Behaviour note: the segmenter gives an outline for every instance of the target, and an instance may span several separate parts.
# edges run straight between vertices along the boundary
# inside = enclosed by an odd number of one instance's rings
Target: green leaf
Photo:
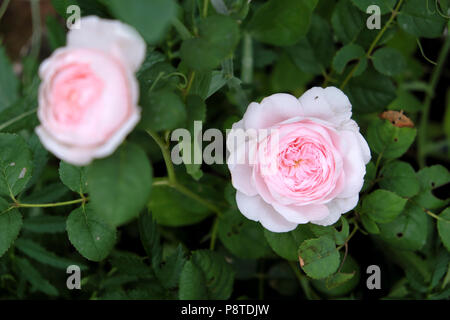
[[[363,199],[362,204],[361,213],[369,215],[370,218],[376,222],[384,223],[389,222],[395,219],[403,210],[407,201],[407,200],[400,197],[394,193],[386,190],[379,189],[371,193],[364,198]]]
[[[0,45],[0,70],[2,70],[0,73],[0,112],[7,108],[12,104],[18,99],[19,82],[14,72],[10,61],[6,54],[6,51],[4,47]]]
[[[306,240],[314,237],[308,225],[300,225],[294,230],[289,232],[281,233],[275,233],[265,229],[264,234],[269,244],[274,251],[281,257],[287,260],[294,261],[298,261],[298,249],[301,244]]]
[[[383,240],[400,249],[413,250],[419,250],[425,245],[428,232],[428,217],[424,211],[418,206],[410,202],[408,202],[405,207],[405,211],[393,221],[389,223],[379,224],[380,230],[380,236]]]
[[[22,226],[22,216],[17,209],[11,209],[8,203],[2,198],[0,198],[0,257],[6,252],[18,236]]]
[[[407,32],[417,37],[434,38],[438,37],[442,34],[446,21],[437,11],[431,3],[429,8],[427,5],[429,1],[417,0],[408,0],[403,5],[398,17],[398,23],[401,28]]]
[[[25,218],[23,222],[23,229],[34,233],[43,234],[52,234],[61,233],[65,232],[66,228],[66,217],[57,216],[43,215],[40,216]]]
[[[65,46],[66,40],[66,36],[64,28],[61,25],[55,17],[51,16],[47,16],[46,19],[46,25],[48,33],[48,39],[50,46],[52,50],[56,50],[57,48]]]
[[[226,58],[232,54],[239,41],[239,29],[236,21],[231,18],[226,16],[217,15],[215,16],[210,16],[200,21],[198,25],[198,30],[199,38],[188,39],[183,42],[180,51],[182,61],[190,68],[202,71],[214,69]]]
[[[0,196],[15,196],[24,189],[30,179],[33,166],[33,164],[31,152],[26,142],[21,136],[13,134],[8,134],[0,133]]]
[[[414,170],[410,164],[402,161],[395,161],[387,163],[380,171],[380,176],[381,180],[378,182],[381,188],[394,192],[399,195],[405,197],[411,197],[415,195],[419,192],[420,188],[419,181]]]
[[[446,250],[450,251],[450,208],[447,208],[439,215],[442,220],[438,220],[437,223],[438,232],[443,244],[448,249]]]
[[[341,230],[339,231],[333,226],[325,226],[310,224],[309,227],[313,234],[318,237],[323,236],[327,236],[331,238],[335,241],[337,245],[341,245],[345,243],[349,234],[349,225],[345,217],[341,217],[338,223]]]
[[[196,164],[191,160],[195,159],[195,152],[199,152],[199,157],[202,158],[202,149],[201,145],[202,141],[202,132],[194,132],[194,122],[199,121],[203,123],[206,119],[206,105],[199,95],[189,95],[186,100],[187,116],[187,127],[191,135],[192,139],[189,145],[189,141],[183,141],[183,148],[191,148],[191,159],[186,159],[184,163],[187,173],[193,177],[197,181],[202,177],[203,173],[201,170],[201,163]]]
[[[396,91],[395,87],[390,78],[378,73],[369,67],[363,74],[357,77],[353,77],[349,82],[345,90],[353,106],[354,112],[364,113],[379,112],[383,111],[390,102],[394,100]]]
[[[58,296],[58,290],[46,279],[41,275],[37,269],[33,267],[29,261],[23,258],[15,257],[15,260],[18,268],[23,276],[32,286],[32,290],[39,291],[44,293],[50,296]]]
[[[180,96],[171,90],[165,88],[160,90],[151,92],[142,98],[143,100],[143,109],[141,122],[139,123],[139,127],[156,131],[169,130],[185,126],[186,118],[186,108]]]
[[[271,77],[270,75],[272,89],[276,92],[281,92],[288,91],[295,92],[298,90],[303,90],[307,83],[311,81],[313,77],[311,74],[308,74],[299,69],[297,62],[305,63],[306,57],[305,60],[299,59],[294,53],[293,58],[298,60],[295,65],[292,60],[287,54],[283,54],[279,59],[275,65]],[[287,50],[293,49],[290,46]]]
[[[176,250],[171,255],[167,257],[166,261],[160,265],[158,265],[155,271],[157,277],[161,283],[164,288],[168,289],[172,289],[177,287],[179,283],[181,273],[186,262],[185,253],[183,248],[181,244],[179,244]]]
[[[432,191],[437,188],[441,187],[449,183],[450,183],[450,173],[448,169],[441,165],[436,165],[427,167],[420,170],[417,174],[419,180],[420,186],[420,192],[415,198],[414,196],[414,201],[423,207],[431,210],[440,208],[446,205],[449,202],[446,200],[442,200],[433,195]]]
[[[333,59],[333,67],[338,73],[342,73],[349,62],[353,60],[358,60],[364,58],[365,54],[365,50],[359,45],[353,43],[349,43],[341,48],[336,54]],[[354,75],[356,76],[362,73],[366,69],[367,65],[367,59],[363,59]]]
[[[314,279],[321,279],[327,277],[332,274],[338,269],[340,261],[340,257],[334,241],[330,238],[326,236],[323,236],[316,239],[305,240],[299,247],[298,252],[302,269],[303,269],[308,276]]]
[[[209,87],[207,94],[204,98],[208,98],[214,94],[222,88],[226,84],[228,80],[225,76],[223,72],[216,70],[212,72],[212,75]]]
[[[309,26],[313,9],[318,1],[302,0],[293,1],[289,0],[270,0],[263,4],[255,13],[249,23],[249,29],[255,39],[265,43],[280,46],[286,46],[295,44],[299,39],[307,33]]]
[[[361,221],[366,231],[372,234],[379,234],[380,232],[380,230],[378,226],[375,221],[374,221],[367,215],[362,215],[361,217]]]
[[[223,256],[215,252],[204,250],[193,251],[191,259],[185,264],[181,273],[180,281],[179,296],[180,300],[204,300],[208,299],[217,300],[223,300],[227,299],[231,296],[234,279],[234,272],[229,264],[225,260]]]
[[[82,256],[91,261],[100,261],[106,258],[114,246],[116,239],[116,230],[105,222],[95,211],[91,209],[90,205],[83,206],[71,212],[67,220],[67,231],[69,239],[72,244]]]
[[[406,112],[417,112],[421,110],[423,106],[422,102],[421,102],[411,93],[406,90],[398,88],[397,93],[396,92],[397,98],[387,107],[391,110],[403,110]]]
[[[160,235],[157,229],[157,225],[151,214],[145,212],[140,215],[138,222],[140,239],[143,246],[148,256],[151,260],[153,264],[159,264],[162,259],[162,250],[160,242]]]
[[[62,182],[70,189],[75,192],[80,193],[87,193],[87,188],[86,167],[80,167],[74,166],[63,161],[60,161],[59,171],[59,175]]]
[[[393,76],[401,73],[405,71],[406,67],[406,61],[404,57],[397,49],[386,47],[377,50],[372,56],[372,61],[376,70],[381,73],[388,76]]]
[[[144,151],[136,145],[130,143],[126,143],[119,148],[113,155],[108,158],[95,161],[88,169],[88,187],[90,199],[93,208],[98,214],[102,215],[105,221],[113,226],[119,226],[137,217],[146,204],[150,195],[152,183],[152,175],[153,171],[149,161]]]
[[[380,8],[380,12],[381,14],[385,14],[390,12],[393,10],[397,0],[351,0],[353,4],[365,13],[367,12],[367,8],[372,5],[376,5]]]
[[[230,209],[223,214],[219,219],[218,226],[218,234],[221,241],[228,250],[237,257],[251,259],[257,259],[272,253],[264,237],[264,232],[259,223],[247,219],[237,210]]]
[[[212,211],[203,204],[172,187],[164,185],[155,185],[152,190],[152,194],[148,206],[153,216],[160,225],[173,227],[189,225],[197,223],[201,221],[213,213]],[[184,173],[184,177],[180,171],[177,171],[177,179],[179,183],[204,199],[218,203],[222,198],[222,194],[217,192],[217,188],[208,184],[208,180],[209,176],[205,174],[198,182],[191,179]]]
[[[77,265],[83,270],[87,269],[86,265],[58,256],[52,252],[49,251],[36,242],[28,239],[20,238],[15,241],[15,246],[17,249],[31,258],[41,263],[55,268],[60,269],[65,271],[69,265]]]
[[[378,154],[381,154],[384,159],[394,159],[403,155],[409,148],[415,139],[416,133],[416,128],[409,128],[405,127],[401,128],[395,126],[386,120],[376,120],[369,125],[367,136],[368,143],[372,150]]]
[[[348,0],[340,0],[335,7],[331,19],[331,23],[336,35],[339,39],[339,40],[345,44],[352,42],[356,39],[365,26],[365,15],[359,10]]]
[[[302,37],[294,46],[287,47],[286,51],[296,66],[305,73],[322,74],[325,69],[330,65],[334,50],[332,34],[328,22],[317,15],[313,15],[310,28],[306,37]]]
[[[131,252],[121,251],[113,251],[108,259],[112,266],[118,269],[119,273],[125,274],[129,276],[136,276],[140,279],[154,279],[154,273],[151,267],[143,262],[145,258],[141,257],[136,254]]]
[[[311,282],[315,289],[322,293],[328,297],[336,297],[343,296],[348,294],[359,284],[360,280],[360,269],[357,263],[352,256],[348,255],[347,256],[339,273],[333,274],[327,278],[319,280],[312,280]],[[341,259],[343,259],[343,253],[341,253]]]
[[[374,181],[376,177],[376,169],[375,165],[371,160],[366,166],[366,173],[364,177],[364,184],[362,190],[361,188],[361,192],[365,192],[365,191],[369,190],[369,188],[373,186],[375,182]]]
[[[102,1],[109,9],[113,15],[126,23],[135,27],[141,34],[146,41],[150,43],[155,43],[160,40],[170,25],[171,21],[176,15],[176,3],[172,0],[130,0],[126,1],[120,0],[107,0]]]

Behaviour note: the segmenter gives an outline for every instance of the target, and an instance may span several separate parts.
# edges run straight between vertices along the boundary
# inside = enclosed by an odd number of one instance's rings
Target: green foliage
[[[125,2],[120,0],[108,0],[102,2],[111,12],[114,16],[135,27],[141,34],[147,42],[152,43],[159,41],[170,24],[171,20],[175,17],[176,9],[175,1],[171,0],[130,0]]]
[[[83,206],[71,212],[67,220],[67,232],[70,241],[81,255],[87,259],[93,261],[100,261],[105,259],[114,246],[116,238],[116,230],[110,226],[93,210],[89,206]]]
[[[4,134],[0,133],[0,148],[1,152],[0,157],[0,195],[6,197],[15,196],[24,189],[31,177],[31,174],[33,167],[32,157],[30,149],[24,139],[20,136],[13,134]]]
[[[326,236],[323,236],[318,238],[306,240],[299,246],[298,253],[300,259],[300,263],[302,268],[308,276],[314,279],[320,279],[325,278],[337,271],[340,261],[340,257],[334,241],[330,238]]]
[[[118,149],[113,156],[105,159],[95,161],[88,169],[87,178],[89,192],[93,209],[109,224],[116,226],[123,224],[138,216],[140,212],[145,206],[148,200],[150,193],[152,181],[152,168],[143,150],[139,146],[128,143]]]
[[[229,265],[222,256],[214,252],[204,250],[194,251],[189,261],[185,264],[180,277],[180,287],[179,298],[184,300],[227,299],[230,297],[232,291],[234,278],[234,273]]]
[[[383,223],[392,221],[401,213],[405,205],[407,200],[400,197],[394,193],[383,189],[379,189],[366,196],[363,200],[361,210],[363,214],[366,214],[374,221]]]
[[[18,210],[9,208],[8,203],[4,199],[0,198],[0,257],[6,252],[14,241],[18,237],[22,224],[22,216]]]
[[[416,134],[416,129],[404,127],[400,128],[387,121],[379,120],[372,122],[368,129],[367,138],[369,144],[372,150],[386,159],[394,159],[401,156],[409,149],[415,138]]]
[[[261,258],[269,254],[271,251],[264,237],[265,232],[261,225],[253,221],[247,219],[237,210],[229,210],[222,215],[224,216],[219,218],[218,229],[219,238],[226,248],[237,257],[251,259]]]
[[[0,299],[188,299],[325,298],[360,299],[366,296],[365,276],[360,274],[367,261],[390,269],[389,276],[383,278],[383,299],[448,299],[450,279],[449,143],[450,113],[445,64],[450,42],[446,29],[449,1],[397,0],[213,0],[51,0],[54,11],[46,11],[44,32],[35,32],[31,42],[2,20],[3,31],[0,47]],[[333,86],[345,91],[352,105],[352,116],[369,145],[371,154],[357,205],[332,225],[300,224],[294,231],[278,233],[270,231],[239,213],[227,164],[188,163],[187,152],[182,155],[183,163],[174,166],[170,155],[178,141],[172,141],[172,131],[183,127],[194,135],[194,121],[201,121],[203,130],[217,128],[224,132],[241,119],[249,103],[282,91],[299,97],[312,86],[321,87]],[[114,153],[81,168],[59,160],[42,145],[35,131],[43,115],[36,112],[39,102],[39,69],[42,59],[66,44],[68,5],[79,5],[82,16],[93,15],[129,24],[142,35],[147,47],[145,60],[136,74],[141,120]],[[66,267],[77,264],[82,270],[82,290],[66,290]],[[388,110],[402,111],[415,125],[403,128],[398,119],[380,120],[381,113]],[[381,29],[367,29],[369,5],[378,5],[381,10]],[[192,138],[182,143],[194,152],[201,140]],[[19,51],[14,43],[31,43]],[[204,141],[200,152],[209,144]]]
[[[258,40],[262,42],[274,45],[283,46],[293,45],[303,36],[307,33],[311,17],[311,13],[318,0],[300,0],[296,1],[286,0],[270,0],[260,7],[255,13],[249,24],[249,28],[253,36]]]
[[[189,67],[195,70],[209,70],[216,67],[226,58],[231,55],[237,44],[239,39],[239,30],[235,21],[229,17],[217,15],[209,17],[201,21],[198,26],[199,38],[188,39],[183,42],[180,53],[183,60]]]

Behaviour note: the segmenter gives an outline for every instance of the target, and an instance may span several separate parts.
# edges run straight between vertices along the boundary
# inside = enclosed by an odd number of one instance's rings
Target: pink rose
[[[306,92],[298,99],[288,94],[275,94],[264,99],[259,103],[254,102],[249,105],[243,119],[235,123],[231,132],[237,133],[240,128],[246,132],[253,131],[244,142],[233,145],[229,137],[227,143],[230,153],[228,164],[232,177],[232,184],[237,190],[236,199],[239,210],[249,219],[260,222],[266,229],[275,232],[286,232],[295,229],[298,224],[312,223],[324,226],[334,224],[342,215],[357,206],[360,191],[364,183],[365,165],[371,160],[370,150],[365,140],[359,132],[359,127],[351,118],[351,104],[345,93],[334,87],[323,88],[315,87]],[[255,135],[254,130],[269,129],[268,133]]]
[[[75,165],[86,165],[95,158],[105,157],[113,153],[140,119],[140,109],[137,105],[139,95],[137,82],[134,74],[144,60],[146,47],[145,42],[134,29],[118,21],[106,20],[92,16],[81,19],[81,29],[68,31],[67,46],[56,50],[52,55],[41,64],[39,71],[42,81],[39,91],[39,100],[38,117],[41,123],[35,130],[44,146],[58,157]]]

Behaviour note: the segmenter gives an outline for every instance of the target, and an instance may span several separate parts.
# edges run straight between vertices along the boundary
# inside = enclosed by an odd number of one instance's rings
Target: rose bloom
[[[280,93],[264,98],[261,103],[251,103],[244,114],[243,119],[233,124],[231,132],[245,131],[248,138],[232,146],[231,135],[228,136],[227,146],[230,152],[228,163],[233,185],[237,190],[236,199],[239,210],[249,219],[260,222],[265,228],[273,232],[286,232],[295,229],[298,224],[312,223],[325,226],[336,223],[342,214],[351,210],[357,205],[360,191],[364,183],[365,167],[371,157],[368,144],[360,133],[358,125],[352,120],[351,104],[345,93],[334,87],[323,88],[315,87],[306,92],[298,99],[291,95]],[[259,131],[267,129],[265,134],[249,134],[250,131]]]
[[[81,28],[69,31],[67,35],[67,46],[57,50],[40,65],[39,74],[42,80],[39,90],[39,98],[38,117],[41,124],[35,129],[43,145],[58,157],[73,165],[86,165],[96,158],[105,157],[113,153],[140,119],[140,109],[137,105],[139,95],[137,82],[134,74],[144,60],[146,48],[145,42],[133,28],[118,21],[107,20],[92,16],[81,19]]]

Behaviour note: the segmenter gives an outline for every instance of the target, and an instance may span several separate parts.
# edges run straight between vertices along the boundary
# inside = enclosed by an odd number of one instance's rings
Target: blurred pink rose
[[[324,226],[334,224],[342,214],[351,210],[357,205],[360,191],[364,183],[365,167],[371,157],[367,143],[360,133],[358,125],[351,118],[351,104],[345,93],[334,87],[323,88],[316,87],[307,91],[298,99],[288,94],[275,94],[264,99],[259,103],[251,103],[242,119],[234,124],[231,132],[244,131],[253,131],[244,142],[233,145],[229,134],[227,143],[230,153],[228,164],[232,177],[232,184],[237,190],[236,199],[239,210],[249,219],[260,222],[266,229],[275,232],[286,232],[295,229],[298,224],[312,223]],[[271,129],[267,134],[255,134],[254,130]],[[277,140],[274,145],[271,140]]]
[[[67,46],[56,50],[52,55],[41,64],[39,71],[42,81],[39,91],[39,101],[38,116],[41,124],[35,129],[43,145],[58,157],[73,165],[86,165],[96,158],[105,157],[113,153],[140,119],[140,109],[137,105],[139,95],[137,82],[134,74],[141,64],[145,56],[145,42],[135,30],[123,23],[91,16],[81,19],[81,29],[68,31]]]

